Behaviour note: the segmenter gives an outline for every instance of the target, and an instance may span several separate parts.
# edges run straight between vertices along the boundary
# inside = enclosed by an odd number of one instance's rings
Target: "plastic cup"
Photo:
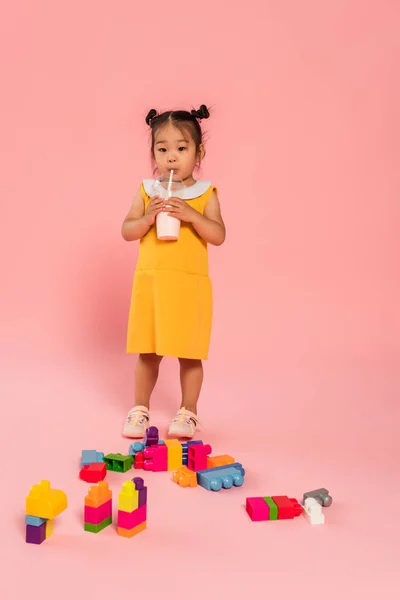
[[[157,179],[154,184],[153,189],[154,194],[167,201],[169,198],[174,197],[183,198],[183,192],[185,189],[185,185],[181,179],[169,175],[165,175]],[[157,238],[166,241],[174,241],[179,238],[181,222],[180,220],[167,214],[166,212],[160,212],[156,218],[156,222]]]

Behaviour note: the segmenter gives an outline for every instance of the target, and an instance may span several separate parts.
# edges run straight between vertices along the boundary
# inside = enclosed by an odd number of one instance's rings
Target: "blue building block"
[[[97,450],[82,450],[82,457],[81,462],[82,466],[87,465],[89,465],[93,463],[99,463],[103,462],[104,457],[104,453],[100,452],[95,451]]]
[[[240,487],[244,482],[245,471],[240,463],[233,463],[233,464],[200,471],[197,472],[197,480],[199,485],[209,491],[218,491],[222,488],[228,489],[233,486]]]
[[[201,444],[204,443],[200,440],[194,440],[190,441],[181,443],[182,449],[182,465],[188,466],[188,447],[191,445]]]
[[[134,456],[135,456],[137,452],[140,452],[144,450],[144,444],[136,441],[137,442],[132,443],[129,448],[129,455]]]
[[[37,527],[41,526],[41,525],[47,521],[47,519],[26,515],[25,520],[26,525],[29,525]]]

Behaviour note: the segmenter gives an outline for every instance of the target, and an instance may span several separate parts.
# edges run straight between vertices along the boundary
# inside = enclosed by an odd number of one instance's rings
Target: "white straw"
[[[168,197],[170,197],[171,193],[172,183],[172,181],[174,170],[171,170],[168,184],[168,190],[167,188],[168,193]]]

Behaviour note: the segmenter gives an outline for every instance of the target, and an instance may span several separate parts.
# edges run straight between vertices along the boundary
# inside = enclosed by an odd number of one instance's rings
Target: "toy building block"
[[[46,519],[54,519],[67,508],[67,497],[64,491],[52,489],[49,481],[43,480],[32,487],[26,499],[26,514],[35,517]]]
[[[47,540],[54,532],[54,520],[52,519],[50,519],[46,521],[46,525],[45,534]]]
[[[182,466],[182,446],[178,439],[172,439],[170,440],[166,440],[165,444],[168,450],[168,462],[167,466],[168,470],[176,470]]]
[[[129,455],[135,457],[138,452],[142,452],[144,449],[144,444],[136,441],[137,442],[132,443],[129,448]]]
[[[126,512],[131,512],[135,510],[139,507],[139,492],[135,485],[134,481],[128,481],[123,483],[122,489],[118,496],[118,510]]]
[[[166,445],[153,445],[144,449],[144,470],[156,472],[167,471],[168,469],[168,449]]]
[[[147,515],[147,504],[145,504],[130,512],[118,510],[118,527],[122,527],[124,529],[132,529],[138,525],[146,521]]]
[[[80,479],[89,483],[97,483],[105,479],[107,470],[106,464],[103,462],[101,463],[93,463],[89,465],[84,465],[80,472]]]
[[[97,533],[98,533],[104,529],[112,523],[112,517],[110,517],[98,524],[84,523],[84,530],[88,532]]]
[[[319,489],[308,492],[303,495],[303,506],[305,503],[306,498],[314,498],[324,507],[329,507],[332,503],[332,498],[329,494],[328,490],[324,488]]]
[[[310,524],[315,525],[320,524],[324,524],[325,518],[322,509],[322,505],[318,501],[318,500],[312,497],[305,498],[304,504],[302,508],[303,515],[307,520]]]
[[[30,525],[26,525],[26,543],[36,544],[38,545],[44,542],[46,538],[46,521],[39,526]]]
[[[104,457],[104,461],[106,464],[107,470],[118,472],[125,472],[132,468],[133,462],[133,457],[129,455],[125,456],[119,453],[115,454],[109,454]]]
[[[188,468],[193,471],[198,471],[207,469],[207,459],[208,455],[212,452],[211,446],[207,444],[206,445],[201,444],[195,445],[188,446]]]
[[[207,464],[206,469],[213,468],[219,466],[223,466],[232,464],[236,462],[234,458],[228,455],[222,455],[218,456],[212,456],[207,458]]]
[[[96,508],[85,505],[84,510],[84,522],[94,525],[97,525],[112,516],[112,500],[110,500]]]
[[[82,454],[81,463],[82,466],[87,465],[94,463],[99,463],[103,462],[104,457],[104,453],[100,452],[98,452],[95,450],[82,450]]]
[[[302,510],[301,506],[296,499],[285,496],[272,496],[273,501],[274,501],[278,508],[278,520],[288,519],[292,519],[296,516],[298,516],[301,514]]]
[[[233,464],[200,471],[197,472],[197,480],[199,485],[210,491],[218,491],[222,488],[229,489],[233,486],[238,487],[243,486],[245,471],[240,463],[233,463]]]
[[[246,510],[248,514],[252,521],[268,521],[270,518],[270,510],[269,506],[263,497],[247,497],[246,500]]]
[[[197,476],[195,472],[190,470],[186,466],[182,466],[174,473],[172,477],[173,481],[182,487],[195,487],[198,485],[197,480]]]
[[[187,466],[188,462],[188,447],[191,445],[202,444],[204,443],[200,440],[191,440],[193,441],[183,442],[181,443],[182,449],[182,465],[183,465]]]
[[[158,429],[159,428],[152,426],[148,428],[147,428],[143,442],[144,446],[148,446],[157,445],[159,441],[159,434]]]
[[[135,455],[134,460],[134,468],[137,469],[144,469],[144,454],[143,452],[139,452]]]
[[[278,520],[278,508],[272,497],[264,497],[264,501],[266,502],[269,507],[269,520]]]
[[[138,534],[146,529],[146,521],[145,521],[134,528],[130,530],[127,530],[121,527],[118,527],[117,530],[118,535],[122,537],[131,538]]]
[[[38,527],[44,523],[46,523],[47,519],[37,517],[29,516],[31,515],[26,515],[25,520],[26,525],[30,525]]]
[[[112,492],[109,488],[109,484],[105,481],[101,481],[96,485],[90,487],[87,495],[85,498],[85,506],[97,508],[109,501],[112,500]]]
[[[140,507],[147,503],[147,488],[144,484],[144,480],[140,477],[136,477],[132,479],[132,481],[136,489],[138,492],[138,507]]]

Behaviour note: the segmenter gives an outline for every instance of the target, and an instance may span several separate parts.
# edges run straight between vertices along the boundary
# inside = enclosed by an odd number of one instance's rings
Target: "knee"
[[[179,362],[181,367],[184,368],[201,368],[202,366],[202,361],[199,359],[193,359],[179,358]]]
[[[157,366],[161,363],[163,357],[153,353],[149,353],[145,354],[140,354],[140,358],[147,364]]]

